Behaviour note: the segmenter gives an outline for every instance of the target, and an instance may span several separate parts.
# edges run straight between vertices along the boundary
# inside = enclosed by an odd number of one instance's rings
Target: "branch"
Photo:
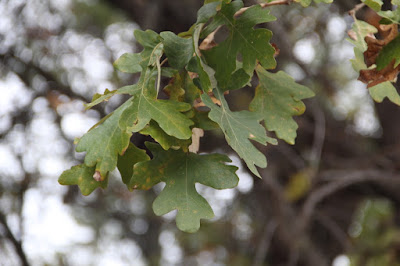
[[[267,3],[260,3],[259,5],[263,8],[265,8],[269,6],[280,5],[288,5],[292,3],[294,1],[292,0],[278,0],[276,1],[275,1]],[[253,6],[248,6],[250,7],[246,7],[242,8],[234,14],[235,17],[239,17],[241,15],[248,9],[252,7]]]
[[[4,226],[6,233],[5,231],[6,236],[11,242],[13,244],[16,251],[21,261],[23,266],[29,266],[29,264],[26,256],[24,252],[22,247],[22,243],[16,239],[7,223],[5,215],[2,213],[0,213],[0,223]]]
[[[329,171],[322,175],[323,178],[329,177],[332,173],[336,175],[341,177],[323,186],[311,193],[305,202],[303,206],[301,214],[299,216],[299,224],[301,230],[305,230],[307,227],[311,219],[311,217],[317,205],[326,198],[340,190],[350,186],[358,183],[369,182],[374,182],[380,184],[389,183],[393,185],[395,184],[400,187],[400,176],[387,172],[383,171],[371,170],[366,170],[364,171],[354,171],[349,173],[349,171]]]
[[[261,239],[260,239],[256,252],[253,263],[253,266],[259,266],[263,265],[271,243],[271,241],[278,225],[277,222],[272,220],[265,225],[264,232]]]

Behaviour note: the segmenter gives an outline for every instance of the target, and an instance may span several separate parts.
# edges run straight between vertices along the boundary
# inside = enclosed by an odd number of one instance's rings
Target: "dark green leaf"
[[[133,173],[134,165],[139,162],[146,161],[150,160],[149,156],[147,155],[145,150],[140,149],[131,143],[130,143],[127,149],[123,155],[119,156],[117,166],[122,178],[123,182],[127,185],[129,185],[129,183],[132,177]]]
[[[275,20],[276,18],[269,14],[269,9],[263,9],[258,5],[252,7],[246,10],[238,19],[234,18],[234,14],[244,5],[241,1],[235,1],[230,4],[222,4],[222,8],[214,18],[214,23],[227,26],[229,30],[229,35],[226,40],[209,50],[203,52],[207,62],[215,71],[215,77],[218,82],[218,86],[222,89],[227,89],[233,72],[237,69],[236,58],[241,55],[243,66],[242,67],[248,76],[252,76],[257,61],[259,61],[263,67],[267,69],[274,68],[276,64],[274,57],[275,50],[269,43],[272,33],[266,29],[253,29],[258,24],[268,22]],[[242,83],[247,83],[249,79],[246,75],[246,79]]]
[[[193,40],[190,38],[182,38],[177,36],[171,32],[163,32],[159,35],[163,38],[164,51],[168,59],[169,65],[178,70],[183,69],[187,64],[192,57],[194,52],[193,45]]]
[[[378,71],[381,70],[394,60],[395,60],[394,68],[396,68],[400,63],[400,35],[397,36],[397,37],[390,42],[385,46],[382,49],[379,54],[376,62]]]
[[[135,165],[133,177],[131,181],[131,187],[141,189],[148,189],[160,182],[165,182],[166,186],[153,203],[153,210],[158,215],[162,215],[174,210],[178,210],[176,218],[176,222],[179,229],[186,232],[195,232],[200,228],[200,219],[211,219],[214,215],[210,206],[206,200],[196,192],[195,184],[198,183],[218,189],[234,188],[238,182],[238,178],[234,172],[238,169],[234,166],[226,165],[230,160],[227,156],[218,154],[200,155],[192,153],[185,153],[179,150],[170,150],[166,151],[156,144],[148,143],[146,145],[152,153],[154,157],[151,161],[145,162],[141,162]]]

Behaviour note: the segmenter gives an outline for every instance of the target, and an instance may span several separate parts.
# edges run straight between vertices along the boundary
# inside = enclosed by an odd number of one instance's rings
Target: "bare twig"
[[[355,19],[355,14],[361,9],[365,6],[365,3],[362,3],[358,4],[352,9],[347,13]]]
[[[331,218],[324,215],[318,212],[316,212],[315,217],[316,220],[329,231],[332,235],[343,247],[345,251],[349,251],[350,250],[352,245],[348,238],[346,233],[337,225]]]
[[[253,266],[259,266],[263,265],[270,246],[272,238],[276,229],[278,225],[278,223],[277,222],[272,220],[265,225],[264,232],[261,239],[260,238],[259,244],[257,248],[253,263]]]
[[[7,223],[5,215],[2,213],[0,213],[0,222],[3,226],[6,232],[5,231],[6,236],[11,242],[14,246],[15,250],[19,257],[23,266],[29,266],[29,264],[26,256],[24,252],[22,247],[22,243],[16,239],[10,228]]]
[[[310,157],[310,163],[316,173],[318,171],[320,159],[321,159],[321,155],[325,138],[325,115],[316,101],[314,101],[312,107],[312,111],[315,121],[314,136]]]
[[[340,171],[341,175],[336,175],[341,177],[325,185],[311,193],[305,202],[303,206],[299,221],[300,227],[301,230],[305,230],[309,224],[312,215],[316,207],[321,201],[340,190],[352,185],[359,183],[366,182],[374,182],[380,184],[388,182],[394,185],[396,184],[400,187],[400,176],[393,175],[393,173],[383,171],[371,170],[366,170],[364,171],[354,171],[349,173],[349,171]],[[330,171],[328,175],[332,173]]]

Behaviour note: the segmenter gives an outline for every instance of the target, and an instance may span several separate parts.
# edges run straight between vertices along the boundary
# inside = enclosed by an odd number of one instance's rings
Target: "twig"
[[[353,20],[357,19],[355,17],[356,12],[357,12],[365,6],[365,3],[362,3],[358,4],[352,9],[347,13],[355,19]]]
[[[359,183],[366,182],[370,182],[383,183],[388,182],[392,184],[398,183],[400,188],[400,176],[396,176],[391,173],[386,172],[382,171],[370,170],[363,171],[358,171],[348,172],[340,171],[343,176],[325,185],[311,193],[305,202],[303,206],[299,221],[300,230],[305,230],[309,223],[316,207],[321,201],[340,190],[352,185]]]
[[[292,3],[294,1],[292,0],[279,0],[275,1],[267,3],[260,3],[259,5],[263,8],[270,6],[279,5],[288,5]],[[250,7],[244,7],[237,11],[234,15],[235,17],[239,17],[241,15],[248,9],[252,7],[253,6],[248,6]]]
[[[23,266],[29,266],[29,264],[25,254],[22,247],[22,243],[16,239],[8,225],[6,219],[5,215],[2,213],[0,213],[0,222],[4,227],[6,232],[6,237],[11,241],[14,246],[15,250],[19,257]]]
[[[259,243],[254,259],[253,266],[259,266],[263,265],[270,246],[273,236],[278,225],[279,224],[275,221],[271,221],[266,224],[266,225],[264,229],[264,233]]]
[[[314,101],[312,107],[312,112],[315,120],[314,137],[310,157],[310,161],[312,167],[316,174],[318,171],[320,160],[325,138],[325,115],[316,101]]]

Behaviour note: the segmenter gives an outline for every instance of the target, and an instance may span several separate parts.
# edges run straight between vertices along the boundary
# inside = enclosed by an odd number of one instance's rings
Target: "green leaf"
[[[237,69],[237,57],[241,55],[243,65],[241,66],[247,75],[252,76],[257,60],[265,69],[274,68],[276,64],[274,57],[275,50],[269,43],[272,33],[271,31],[262,28],[254,29],[257,24],[268,22],[276,20],[274,16],[270,15],[268,9],[263,9],[258,5],[252,7],[246,10],[237,20],[234,15],[243,5],[242,1],[235,1],[230,4],[223,3],[221,9],[214,19],[214,24],[225,25],[229,30],[229,35],[226,40],[209,50],[203,52],[207,62],[215,71],[215,78],[217,79],[219,88],[226,90],[233,72]],[[246,77],[245,84],[250,78]]]
[[[146,143],[146,145],[152,153],[154,157],[151,161],[145,162],[141,162],[135,165],[133,177],[131,181],[131,187],[141,189],[148,189],[160,182],[165,182],[166,186],[153,203],[153,209],[156,215],[162,215],[174,210],[178,210],[176,218],[177,227],[181,230],[187,232],[194,232],[198,230],[200,226],[200,219],[211,219],[214,215],[213,211],[208,203],[196,190],[195,184],[198,183],[217,189],[223,189],[237,187],[238,179],[235,173],[237,167],[224,164],[231,161],[227,156],[219,154],[200,155],[192,153],[185,153],[179,150],[170,150],[166,151],[156,144],[150,143]]]
[[[162,146],[163,149],[167,150],[171,148],[177,149],[182,148],[185,153],[188,149],[188,147],[191,143],[191,139],[184,139],[184,140],[173,137],[165,133],[163,129],[161,129],[159,125],[153,121],[151,121],[145,128],[140,131],[141,134],[145,135],[149,135]]]
[[[108,101],[111,97],[117,94],[130,94],[132,89],[132,86],[125,86],[121,88],[116,90],[111,91],[107,89],[105,90],[103,94],[96,93],[93,97],[92,100],[92,102],[88,104],[85,104],[85,108],[86,110],[91,108],[96,105],[104,101]]]
[[[299,3],[304,7],[306,7],[310,5],[312,1],[313,0],[294,0],[294,1]],[[332,0],[314,0],[314,2],[318,4],[319,3],[331,3],[334,1]]]
[[[193,37],[193,44],[195,55],[189,62],[186,70],[197,73],[199,77],[194,79],[193,78],[193,82],[201,89],[206,92],[210,92],[214,88],[216,87],[217,83],[214,76],[215,72],[211,67],[204,63],[198,46],[199,42],[200,34],[204,24],[197,24],[194,30]]]
[[[198,87],[194,84],[187,71],[182,71],[181,73],[177,73],[170,82],[163,90],[169,95],[169,100],[180,101],[184,101],[191,104],[195,101],[194,100],[200,97],[201,92]]]
[[[217,99],[221,101],[221,107],[216,106],[207,94],[203,94],[201,98],[206,106],[208,106],[211,110],[209,114],[210,119],[218,124],[224,133],[228,143],[246,163],[249,169],[256,175],[260,177],[255,165],[264,168],[268,165],[265,156],[258,150],[254,146],[249,139],[253,140],[265,145],[267,141],[273,144],[277,143],[275,139],[267,137],[265,129],[259,122],[262,118],[261,115],[253,112],[246,111],[234,112],[230,111],[229,107],[223,95],[220,90],[216,89],[214,93]]]
[[[135,38],[143,47],[143,49],[140,55],[142,59],[140,64],[144,72],[147,66],[155,66],[157,61],[161,57],[163,49],[163,45],[161,41],[161,37],[153,31],[149,30],[143,31],[139,30],[135,30],[134,34]]]
[[[107,172],[112,171],[116,167],[118,156],[118,154],[123,154],[129,144],[129,139],[132,134],[121,130],[118,123],[121,115],[125,109],[129,106],[129,102],[126,102],[116,110],[115,110],[113,114],[101,124],[88,132],[80,139],[76,148],[77,153],[87,151],[84,162],[87,166],[91,167],[95,166],[95,170],[100,173],[102,181],[106,176]]]
[[[132,98],[128,102],[128,107],[123,112],[119,121],[120,128],[124,131],[131,132],[137,132],[143,129],[153,118],[167,134],[180,139],[189,139],[192,133],[190,127],[194,123],[182,113],[180,113],[190,110],[192,106],[190,104],[168,100],[158,100],[155,85],[154,70],[149,69],[140,79]]]
[[[400,24],[400,0],[393,0],[391,1],[392,5],[397,6],[397,7],[395,10],[379,11],[378,14],[379,15],[393,23],[395,23]]]
[[[134,169],[134,165],[139,162],[146,161],[150,160],[149,156],[147,155],[145,150],[140,149],[131,143],[130,143],[127,149],[123,155],[119,156],[117,166],[122,178],[123,182],[128,186],[133,174]]]
[[[122,55],[113,63],[113,66],[117,69],[122,72],[129,73],[137,73],[142,71],[142,69],[140,65],[142,58],[140,54],[126,53]]]
[[[384,3],[380,0],[362,0],[362,2],[366,4],[366,5],[372,9],[377,12],[380,11],[383,4]]]
[[[400,97],[396,89],[390,81],[386,81],[375,86],[369,88],[369,91],[372,98],[377,102],[381,103],[384,99],[386,97],[392,102],[400,106]]]
[[[397,37],[390,42],[385,46],[382,49],[379,54],[376,62],[378,71],[381,70],[394,60],[395,60],[394,68],[396,68],[400,63],[400,35],[397,36]]]
[[[193,42],[192,38],[187,38],[187,39],[179,37],[171,32],[163,32],[159,35],[162,37],[164,46],[164,51],[168,59],[169,65],[178,70],[183,69],[187,64],[192,57],[194,52],[193,46]]]
[[[196,24],[205,23],[212,17],[214,17],[217,13],[217,6],[218,8],[221,4],[221,0],[215,0],[217,1],[209,2],[206,1],[202,7],[198,10],[197,15],[197,19]]]
[[[284,72],[280,71],[277,73],[270,73],[260,66],[255,69],[259,78],[259,84],[256,89],[255,96],[250,105],[250,110],[260,113],[265,121],[266,128],[270,131],[275,131],[277,137],[284,140],[290,144],[294,144],[296,136],[296,131],[298,127],[297,123],[291,117],[303,114],[305,110],[305,104],[300,100],[313,97],[314,93],[306,87],[296,83],[292,78]]]
[[[92,193],[97,187],[106,188],[108,183],[108,178],[106,178],[102,181],[96,181],[93,177],[95,171],[95,167],[89,167],[84,164],[74,166],[68,170],[64,171],[59,178],[58,181],[61,185],[78,185],[80,189],[82,194],[86,196]]]

